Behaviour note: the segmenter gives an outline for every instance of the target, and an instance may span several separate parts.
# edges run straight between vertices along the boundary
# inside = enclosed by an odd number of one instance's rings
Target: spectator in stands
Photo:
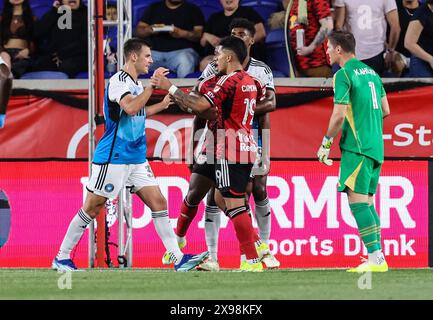
[[[11,62],[11,70],[15,78],[20,78],[27,70],[30,64],[30,55],[34,53],[35,47],[33,40],[34,18],[28,0],[5,0],[0,24],[1,28],[0,37],[1,37],[0,44],[5,52],[5,54],[9,55]]]
[[[108,27],[104,27],[104,31],[105,37],[110,47],[111,51],[116,52],[117,50],[117,26],[106,26]],[[117,21],[117,4],[115,3],[108,3],[105,8],[105,20],[110,21]]]
[[[433,0],[427,0],[425,4],[421,5],[414,14],[409,24],[404,41],[405,46],[412,54],[410,61],[410,77],[433,77]]]
[[[252,8],[239,5],[239,0],[220,0],[223,10],[215,13],[211,15],[206,23],[204,32],[200,42],[201,46],[204,47],[204,57],[200,63],[200,71],[203,71],[209,63],[213,61],[215,47],[217,46],[222,38],[230,35],[231,31],[229,27],[233,19],[238,18],[244,18],[254,23],[256,31],[254,38],[255,44],[252,49],[252,56],[260,60],[264,60],[264,42],[266,34],[264,22],[260,15]]]
[[[326,54],[325,41],[326,37],[333,29],[333,21],[331,15],[329,0],[318,0],[314,1],[300,0],[294,0],[290,9],[289,22],[288,26],[290,31],[290,47],[293,52],[296,52],[295,59],[297,72],[297,76],[306,77],[331,77],[331,68],[328,63]],[[298,48],[297,43],[297,30],[304,29],[304,45]]]
[[[152,54],[153,62],[150,73],[160,67],[165,67],[176,73],[180,79],[195,71],[199,59],[199,55],[195,48],[198,48],[198,44],[203,32],[204,24],[204,18],[200,8],[195,5],[184,0],[164,0],[152,4],[147,8],[136,29],[136,36],[143,38],[149,37],[152,47]],[[166,28],[173,27],[170,29]]]
[[[277,12],[273,13],[269,18],[268,22],[267,22],[269,27],[271,30],[283,28],[285,27],[285,21],[286,11],[290,0],[281,0],[281,4],[280,7]]]
[[[412,17],[416,10],[419,6],[419,0],[396,0],[397,7],[399,18],[400,27],[401,31],[397,45],[395,49],[395,56],[392,60],[391,70],[392,69],[393,76],[398,77],[408,75],[409,70],[410,58],[411,54],[404,46],[404,40],[409,23]]]
[[[111,75],[117,72],[117,58],[116,54],[117,50],[117,26],[108,26],[104,28],[104,38],[107,43],[104,48],[104,52],[106,57],[106,71]],[[114,3],[108,3],[105,9],[105,20],[110,21],[117,21],[117,5]]]
[[[38,44],[40,55],[36,57],[32,64],[32,71],[57,71],[66,73],[70,78],[74,78],[79,72],[87,71],[88,65],[87,12],[87,7],[79,0],[62,0],[62,5],[66,8],[70,8],[71,16],[71,26],[68,25],[68,11],[60,10],[59,14],[57,9],[61,6],[59,1],[53,2],[53,8],[44,15],[35,25],[35,38]]]
[[[0,129],[4,127],[5,123],[6,115],[6,111],[11,91],[12,85],[12,75],[10,69],[10,56],[5,52],[1,52],[0,55]]]
[[[400,26],[397,8],[395,0],[335,0],[336,31],[344,29],[351,32],[354,36],[356,41],[356,54],[357,58],[372,68],[381,76],[386,69],[390,69],[393,59],[396,56],[394,52],[400,35]],[[390,28],[388,43],[386,39],[387,22]]]

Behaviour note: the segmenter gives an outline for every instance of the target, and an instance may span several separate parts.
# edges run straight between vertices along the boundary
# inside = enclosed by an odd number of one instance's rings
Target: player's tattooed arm
[[[212,120],[216,119],[217,115],[216,110],[203,96],[191,95],[186,94],[181,90],[178,89],[174,92],[173,97],[176,102],[181,109],[186,112],[193,113],[205,119]]]
[[[174,85],[171,82],[164,74],[158,74],[153,76],[155,86],[165,90],[168,90],[170,94],[181,109],[187,112],[197,114],[201,116],[208,115],[208,116],[212,115],[212,119],[205,117],[208,119],[212,120],[216,118],[216,111],[211,113],[208,112],[209,109],[214,109],[210,103],[206,98],[193,95],[189,95],[185,93]]]
[[[257,103],[255,111],[255,115],[259,116],[275,110],[276,108],[276,102],[275,91],[270,89],[267,89],[265,98]]]

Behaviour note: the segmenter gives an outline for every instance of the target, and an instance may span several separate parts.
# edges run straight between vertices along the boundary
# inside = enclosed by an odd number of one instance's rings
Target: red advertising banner
[[[271,250],[281,262],[281,268],[311,268],[355,266],[360,263],[359,256],[365,254],[355,223],[348,206],[346,196],[336,191],[338,168],[338,161],[331,168],[314,161],[273,161],[268,179],[268,190],[272,213]],[[70,221],[82,204],[87,171],[87,162],[0,162],[0,187],[8,197],[11,209],[11,230],[5,245],[0,248],[0,267],[48,267],[56,254]],[[375,201],[377,210],[381,218],[383,250],[391,267],[428,267],[428,161],[386,161],[383,168]],[[133,233],[134,267],[162,267],[161,258],[165,250],[154,229],[150,211],[135,197],[133,203]],[[162,192],[168,198],[169,214],[175,227],[181,203],[188,189],[189,172],[184,164],[168,164],[152,161],[151,166],[158,179]],[[223,215],[220,233],[219,256],[222,267],[235,268],[239,266],[239,247],[230,221]],[[187,235],[188,243],[185,252],[200,252],[206,250],[203,215],[204,207],[201,203],[198,214]],[[79,267],[87,267],[87,231],[72,254]],[[110,241],[117,243],[117,224],[111,215]],[[116,251],[112,246],[111,257],[115,261],[117,256]]]
[[[87,158],[87,124],[88,118],[87,111],[66,106],[47,98],[38,98],[31,96],[13,96],[9,104],[5,128],[0,131],[0,158],[25,158]],[[385,156],[390,157],[433,157],[433,117],[429,116],[432,108],[433,91],[430,86],[388,93],[391,110],[391,114],[384,122]],[[329,97],[293,107],[279,108],[271,114],[271,155],[272,159],[293,158],[314,158],[318,147],[326,130],[332,110],[332,97]],[[189,137],[192,116],[187,113],[177,115],[156,115],[147,120],[148,150],[148,157],[169,157],[173,159],[185,158]],[[282,94],[291,92],[293,88],[277,87],[277,93]],[[339,147],[335,146],[331,153],[331,157],[339,157]],[[307,89],[297,88],[297,91],[306,91]]]

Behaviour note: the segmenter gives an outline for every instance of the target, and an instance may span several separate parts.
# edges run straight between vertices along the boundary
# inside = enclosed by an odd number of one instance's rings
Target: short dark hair
[[[149,43],[146,40],[134,37],[129,39],[124,43],[123,50],[125,58],[126,59],[134,52],[138,54],[143,46],[150,47]]]
[[[328,36],[328,38],[332,45],[335,47],[339,45],[342,49],[344,51],[348,53],[355,53],[356,42],[354,37],[352,33],[345,31],[332,31]]]
[[[253,38],[256,32],[256,31],[254,23],[244,18],[235,18],[231,23],[229,27],[229,29],[230,31],[234,29],[235,28],[243,28],[248,30]]]
[[[240,38],[233,36],[230,36],[223,38],[220,43],[221,49],[226,49],[232,51],[236,56],[240,63],[243,63],[247,55],[247,49],[244,43]]]

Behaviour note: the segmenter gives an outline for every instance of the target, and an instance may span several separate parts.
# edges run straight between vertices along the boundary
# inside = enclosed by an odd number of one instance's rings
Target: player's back
[[[334,102],[348,105],[346,120],[343,125],[342,136],[340,143],[341,148],[350,151],[362,154],[370,157],[378,161],[383,161],[383,120],[381,99],[385,94],[382,82],[380,78],[374,70],[360,61],[354,58],[346,62],[342,69],[337,72],[334,79],[336,96]]]
[[[110,78],[105,91],[104,104],[105,131],[103,136],[99,142],[95,151],[93,162],[100,164],[109,163],[120,164],[143,163],[146,159],[146,153],[147,149],[145,131],[145,119],[146,115],[143,107],[136,115],[130,116],[120,107],[120,102],[126,95],[131,94],[135,96],[139,95],[143,90],[142,82],[136,81],[122,69]]]
[[[222,103],[222,109],[221,111],[223,127],[226,132],[226,158],[234,161],[234,154],[236,154],[236,161],[247,162],[254,162],[257,150],[257,146],[252,133],[252,125],[257,101],[261,100],[265,94],[265,88],[258,80],[252,77],[246,72],[241,70],[221,78],[217,85],[216,90],[220,86],[221,90],[227,90],[227,97]]]

